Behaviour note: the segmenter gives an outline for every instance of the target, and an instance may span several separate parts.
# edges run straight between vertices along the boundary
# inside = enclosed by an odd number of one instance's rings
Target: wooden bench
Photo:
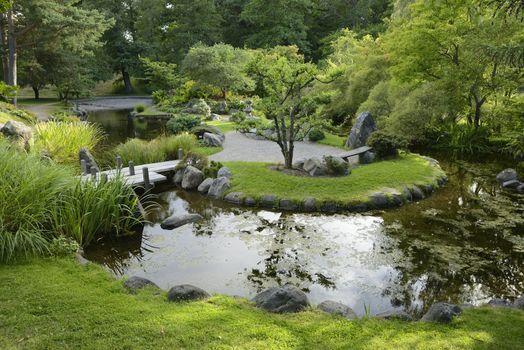
[[[357,156],[359,156],[359,163],[360,161],[362,156],[367,152],[372,150],[372,148],[368,146],[363,146],[352,150],[347,153],[340,156],[344,160],[349,162],[349,158]]]

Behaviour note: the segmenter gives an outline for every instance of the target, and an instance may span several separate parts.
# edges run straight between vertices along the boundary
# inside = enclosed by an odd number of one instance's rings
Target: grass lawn
[[[224,149],[221,147],[197,147],[194,151],[201,154],[208,156],[221,152]]]
[[[82,267],[70,258],[36,260],[25,264],[0,266],[0,349],[256,349],[506,349],[520,349],[524,343],[524,312],[519,310],[484,308],[467,310],[450,325],[368,319],[352,321],[330,316],[314,309],[294,315],[274,315],[256,309],[245,299],[221,296],[216,296],[204,301],[177,304],[167,303],[164,292],[159,294],[152,290],[146,290],[136,295],[126,293],[120,281],[113,280],[102,268],[95,265]]]
[[[317,142],[317,143],[321,144],[335,147],[343,149],[349,149],[345,147],[344,146],[344,145],[347,139],[347,137],[343,137],[325,132],[325,137],[324,139]]]
[[[378,191],[385,188],[393,188],[400,191],[406,186],[419,183],[424,184],[433,183],[437,177],[445,175],[441,170],[430,166],[429,162],[417,155],[407,154],[393,160],[378,162],[354,169],[349,176],[332,178],[316,178],[292,176],[268,169],[270,164],[263,163],[231,162],[223,163],[231,169],[233,174],[231,192],[241,192],[248,196],[259,198],[265,195],[273,194],[280,198],[285,198],[300,201],[307,197],[313,197],[319,200],[346,203],[365,200],[371,192]]]
[[[213,121],[205,122],[206,124],[214,126],[221,130],[224,134],[225,133],[236,130],[236,123],[227,121],[223,121],[215,120],[217,121]]]

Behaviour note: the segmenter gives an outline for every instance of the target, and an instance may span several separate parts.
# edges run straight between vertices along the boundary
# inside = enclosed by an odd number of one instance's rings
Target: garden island
[[[0,0],[0,24],[3,69],[0,93],[0,349],[524,349],[524,59],[523,1],[318,0],[119,0]]]

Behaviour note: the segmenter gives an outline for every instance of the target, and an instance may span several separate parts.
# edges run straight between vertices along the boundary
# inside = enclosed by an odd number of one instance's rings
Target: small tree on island
[[[275,132],[271,135],[258,131],[261,136],[278,144],[284,157],[286,168],[291,169],[293,164],[294,144],[296,140],[304,137],[314,125],[312,120],[315,109],[311,99],[306,97],[306,92],[316,80],[320,81],[318,68],[314,64],[306,62],[296,46],[279,46],[268,50],[258,51],[250,65],[249,71],[255,79],[257,86],[256,91],[262,98],[261,106],[267,118],[273,121]]]

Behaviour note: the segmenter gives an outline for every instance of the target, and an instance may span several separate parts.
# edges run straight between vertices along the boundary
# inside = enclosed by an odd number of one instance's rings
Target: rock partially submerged
[[[348,319],[356,319],[358,318],[356,314],[350,307],[338,302],[328,300],[323,302],[318,305],[318,308],[323,311],[330,314],[337,315],[344,317]]]
[[[204,175],[202,171],[199,170],[199,169],[192,166],[187,166],[185,170],[184,171],[181,185],[183,189],[190,190],[196,189],[201,184],[204,179]]]
[[[161,228],[165,230],[172,230],[190,223],[198,222],[204,218],[199,214],[186,214],[184,215],[174,215],[164,220],[161,224]]]
[[[273,313],[293,313],[301,311],[308,307],[310,304],[306,294],[303,291],[296,287],[291,285],[286,285],[281,287],[273,287],[265,290],[257,295],[253,300],[257,307]]]
[[[210,187],[208,192],[208,196],[215,199],[222,199],[225,193],[230,187],[230,182],[229,178],[225,177],[219,177],[213,181]]]

